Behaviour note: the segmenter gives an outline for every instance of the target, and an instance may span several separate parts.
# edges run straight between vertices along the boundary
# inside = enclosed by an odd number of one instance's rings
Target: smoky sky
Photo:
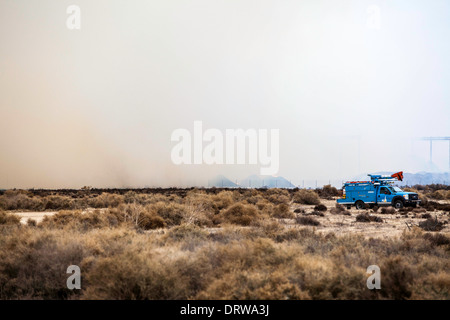
[[[221,173],[234,181],[259,172],[259,165],[174,165],[171,160],[171,132],[182,127],[192,131],[194,121],[202,121],[205,128],[228,129],[280,129],[279,175],[295,182],[304,179],[339,179],[377,171],[395,171],[448,170],[448,142],[434,142],[433,147],[433,164],[429,164],[429,143],[413,139],[424,136],[448,136],[450,119],[450,3],[446,1],[353,0],[345,1],[228,0],[106,1],[50,1],[0,0],[0,188],[54,188],[92,186],[100,187],[179,186],[207,180]],[[69,30],[66,26],[68,5],[78,5],[81,11],[81,30]]]

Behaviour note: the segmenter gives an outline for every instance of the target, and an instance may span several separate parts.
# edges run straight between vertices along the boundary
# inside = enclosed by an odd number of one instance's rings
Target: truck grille
[[[410,200],[418,200],[418,194],[410,194]]]

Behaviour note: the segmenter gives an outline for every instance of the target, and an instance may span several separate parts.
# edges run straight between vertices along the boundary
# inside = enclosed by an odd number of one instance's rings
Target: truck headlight
[[[402,196],[407,200],[409,199],[409,195],[407,194]]]

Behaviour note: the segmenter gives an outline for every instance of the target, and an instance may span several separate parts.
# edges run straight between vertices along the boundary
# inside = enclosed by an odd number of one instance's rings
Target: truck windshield
[[[403,190],[397,187],[392,187],[392,190],[393,188],[395,193],[399,192],[403,192]]]
[[[396,192],[393,187],[388,187],[389,191],[391,191],[391,193],[396,193]]]

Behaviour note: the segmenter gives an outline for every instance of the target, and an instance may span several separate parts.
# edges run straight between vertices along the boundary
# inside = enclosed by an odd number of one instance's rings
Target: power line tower
[[[427,141],[429,141],[429,155],[430,159],[429,160],[431,164],[432,162],[432,149],[433,141],[449,141],[449,172],[450,170],[450,137],[422,137],[417,139]]]

